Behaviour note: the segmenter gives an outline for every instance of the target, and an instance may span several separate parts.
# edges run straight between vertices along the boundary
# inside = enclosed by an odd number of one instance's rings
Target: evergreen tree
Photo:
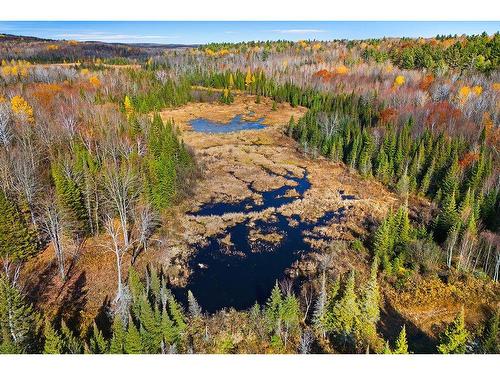
[[[29,352],[33,349],[32,347],[35,343],[35,338],[38,318],[31,305],[26,302],[24,297],[18,288],[9,281],[5,275],[0,275],[0,352],[5,353],[16,353]]]
[[[397,339],[395,344],[395,348],[393,352],[395,354],[409,354],[408,351],[408,345],[406,335],[406,330],[405,326],[403,326]]]
[[[81,340],[77,337],[76,337],[63,320],[61,323],[61,337],[63,342],[64,352],[71,354],[81,354],[83,350],[83,346]]]
[[[131,319],[130,318],[128,329],[125,338],[125,352],[128,354],[140,354],[144,353],[143,344],[142,346],[141,336],[139,332]]]
[[[35,234],[30,229],[23,217],[21,213],[10,198],[0,189],[0,256],[4,262],[21,262],[34,255],[37,249],[37,243]],[[9,264],[4,264],[5,268]]]
[[[454,320],[446,329],[444,333],[440,336],[440,343],[437,348],[441,354],[464,354],[466,351],[466,346],[469,336],[469,334],[465,327],[464,314],[464,308],[462,307],[459,313]]]
[[[346,339],[352,336],[358,323],[360,313],[355,292],[355,275],[354,271],[351,271],[347,280],[342,297],[335,302],[329,314],[328,320],[329,322],[329,331]]]
[[[191,318],[196,319],[194,318],[198,318],[201,316],[202,312],[201,308],[194,296],[192,292],[188,289],[188,308]]]
[[[103,337],[102,333],[98,328],[95,322],[94,321],[93,327],[92,336],[90,340],[90,348],[92,353],[97,354],[104,354],[108,352],[108,344],[104,337]]]
[[[50,322],[46,321],[44,331],[45,342],[44,347],[44,354],[59,354],[63,353],[63,338],[59,335]]]
[[[364,288],[362,297],[360,303],[359,332],[361,339],[365,345],[374,347],[378,344],[377,325],[380,318],[380,310],[379,306],[380,300],[380,295],[377,278],[378,266],[378,260],[376,257],[371,268],[370,278],[365,288]]]
[[[112,354],[121,354],[125,353],[124,345],[125,343],[125,331],[122,319],[116,314],[112,325],[112,335],[109,352]]]
[[[481,349],[482,353],[489,354],[499,354],[500,350],[500,336],[499,332],[500,316],[498,309],[492,316],[489,320],[486,329],[481,345]]]

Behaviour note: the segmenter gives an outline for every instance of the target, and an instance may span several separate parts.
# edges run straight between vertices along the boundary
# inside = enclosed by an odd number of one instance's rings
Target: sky
[[[283,39],[295,41],[305,39],[327,40],[336,39],[359,39],[389,37],[432,37],[438,34],[478,34],[484,31],[490,34],[500,31],[500,21],[476,21],[472,22],[442,21],[425,21],[421,22],[409,21],[245,21],[0,21],[0,33],[39,37],[53,39],[62,39],[83,41],[87,40],[109,42],[132,43],[187,44],[202,44],[212,42],[234,42],[256,40],[274,40]]]

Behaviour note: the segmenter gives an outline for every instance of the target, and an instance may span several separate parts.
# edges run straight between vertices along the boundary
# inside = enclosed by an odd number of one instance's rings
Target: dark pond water
[[[312,249],[304,240],[305,236],[316,237],[310,231],[316,226],[322,226],[332,222],[342,220],[345,213],[345,207],[335,211],[327,212],[316,222],[303,222],[298,215],[289,218],[276,213],[275,220],[267,221],[257,220],[249,227],[249,219],[230,228],[222,235],[210,238],[207,245],[199,247],[189,263],[193,272],[188,281],[186,288],[173,289],[176,297],[186,304],[187,290],[191,290],[204,310],[208,312],[214,312],[225,307],[233,307],[237,309],[247,309],[257,302],[263,304],[267,299],[276,281],[284,278],[286,269]],[[297,182],[296,186],[284,186],[274,190],[262,193],[263,204],[258,205],[250,200],[234,203],[209,203],[193,214],[198,215],[220,215],[230,212],[245,212],[258,211],[271,207],[277,208],[296,199],[300,199],[311,186],[306,173],[301,179],[288,174],[286,178]],[[276,233],[284,237],[280,242],[274,244],[263,240],[251,241],[249,235],[251,228],[263,234]],[[233,246],[229,249],[219,241],[229,233]],[[299,197],[288,197],[284,196],[290,188],[298,191]]]
[[[245,130],[262,129],[266,127],[262,123],[264,119],[260,119],[256,121],[247,121],[242,119],[242,115],[237,115],[227,123],[214,122],[206,119],[200,118],[189,121],[193,130],[197,132],[212,133],[222,133],[237,132]]]

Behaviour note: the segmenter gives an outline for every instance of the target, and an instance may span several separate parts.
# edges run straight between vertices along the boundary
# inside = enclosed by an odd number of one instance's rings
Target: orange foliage
[[[40,84],[37,88],[33,93],[33,95],[37,100],[40,104],[46,108],[50,108],[52,104],[54,96],[58,93],[62,91],[62,86],[58,84]]]
[[[453,106],[447,101],[442,101],[435,103],[430,103],[428,106],[428,114],[426,120],[426,124],[429,126],[439,126],[450,122],[451,121],[455,121],[461,118],[461,110]]]
[[[90,77],[89,80],[90,84],[95,88],[98,88],[101,84],[101,83],[98,77],[94,75],[95,76]]]
[[[52,51],[57,50],[61,47],[58,45],[54,44],[50,44],[47,46],[47,50]]]
[[[466,169],[469,166],[475,161],[479,159],[479,154],[476,152],[472,152],[472,151],[466,153],[459,162],[459,164],[462,169]]]
[[[428,90],[434,80],[434,76],[432,74],[428,74],[424,76],[419,84],[419,88],[422,90]]]
[[[390,108],[386,108],[380,112],[380,122],[386,124],[395,121],[398,113],[396,109],[392,108],[388,107]]]

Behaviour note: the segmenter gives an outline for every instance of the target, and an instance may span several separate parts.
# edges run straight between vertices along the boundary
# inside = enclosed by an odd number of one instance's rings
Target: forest
[[[41,39],[0,34],[0,349],[0,353],[100,354],[177,353],[363,353],[392,354],[427,353],[499,353],[500,274],[500,33],[489,35],[439,35],[431,39],[390,38],[363,40],[263,41],[198,45],[135,45]],[[369,187],[338,227],[339,236],[323,235],[316,224],[311,249],[272,282],[270,292],[245,310],[228,306],[209,313],[187,284],[204,263],[189,263],[203,242],[182,226],[202,204],[209,204],[201,186],[217,186],[227,205],[244,201],[247,197],[232,198],[233,186],[211,174],[210,163],[224,158],[239,165],[226,174],[246,181],[237,173],[250,165],[254,153],[275,141],[283,150],[283,165],[304,166],[316,194],[338,183],[321,176],[341,169],[345,181]],[[239,115],[239,105],[265,110],[265,115],[286,117],[286,121],[255,132],[257,141],[245,144],[242,157],[233,149],[212,155],[209,148],[242,141],[237,134],[197,136],[182,122],[184,112],[207,108]],[[306,223],[306,190],[300,199],[276,208],[282,214],[292,209],[288,222]],[[210,237],[220,219],[207,217],[201,237]],[[245,208],[235,213],[222,213],[225,231]],[[272,190],[252,180],[249,186],[255,196]],[[287,180],[294,166],[290,167],[278,177]],[[258,173],[268,168],[262,161]]]

